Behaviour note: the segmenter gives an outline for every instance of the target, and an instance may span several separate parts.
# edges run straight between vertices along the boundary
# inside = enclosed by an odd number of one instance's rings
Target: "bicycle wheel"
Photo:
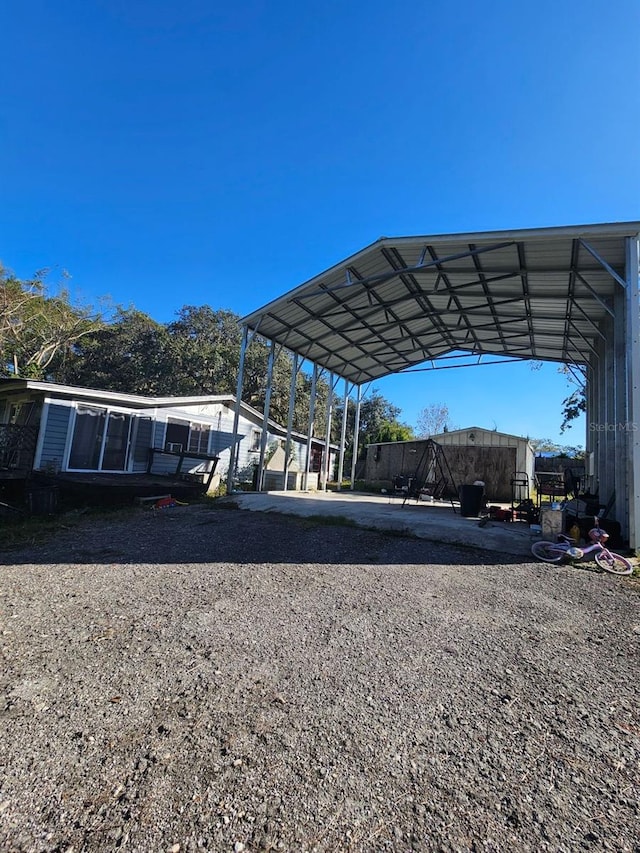
[[[595,554],[595,561],[603,570],[616,575],[628,575],[632,573],[633,567],[631,563],[625,558],[607,550]]]
[[[540,541],[534,543],[531,548],[533,555],[540,560],[548,563],[552,563],[556,564],[561,562],[564,556],[564,551],[559,550],[556,544],[548,541]]]

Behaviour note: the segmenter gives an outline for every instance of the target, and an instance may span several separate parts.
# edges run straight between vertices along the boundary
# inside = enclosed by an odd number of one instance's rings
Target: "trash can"
[[[484,487],[473,485],[463,485],[458,488],[461,514],[464,517],[478,517],[480,510],[484,493]]]

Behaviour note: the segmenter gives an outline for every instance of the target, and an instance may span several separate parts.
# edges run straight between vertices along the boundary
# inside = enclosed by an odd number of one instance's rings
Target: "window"
[[[69,462],[69,468],[79,470],[98,470],[99,465],[107,411],[103,409],[85,406],[78,406],[76,416]]]
[[[165,440],[165,450],[178,453],[187,452],[206,454],[208,451],[211,429],[210,425],[193,423],[176,419],[168,419]]]
[[[189,422],[173,419],[169,419],[167,425],[165,440],[165,450],[173,452],[180,452],[188,447],[190,426]]]
[[[260,451],[261,441],[261,430],[252,430],[251,439],[250,451],[255,452]]]
[[[101,465],[101,470],[117,471],[124,470],[126,466],[129,442],[131,417],[123,413],[109,412]]]
[[[32,400],[27,402],[22,402],[10,405],[9,412],[9,424],[26,425],[32,422],[32,415],[34,414],[35,404]]]
[[[191,424],[191,430],[189,435],[188,450],[193,453],[208,454],[209,438],[211,431],[211,427],[207,425],[195,424]]]
[[[109,471],[124,471],[127,465],[130,435],[131,419],[130,415],[117,412],[110,412],[106,409],[79,405],[77,408],[68,466],[70,470]]]

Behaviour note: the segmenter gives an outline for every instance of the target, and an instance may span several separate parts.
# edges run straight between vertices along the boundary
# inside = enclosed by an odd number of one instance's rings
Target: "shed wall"
[[[489,501],[507,502],[511,500],[511,480],[517,464],[517,452],[515,447],[492,446],[461,446],[453,445],[442,447],[456,487],[479,480],[485,482],[485,492]],[[370,445],[367,449],[365,480],[369,486],[391,489],[396,476],[412,477],[420,472],[422,456],[426,445],[423,441]]]
[[[514,467],[508,476],[509,482],[515,472],[526,473],[529,483],[530,490],[534,483],[534,450],[528,439],[496,431],[475,427],[469,427],[468,429],[456,430],[432,436],[433,440],[444,446],[492,447],[515,448],[516,452]],[[475,438],[472,444],[469,437],[472,432]]]

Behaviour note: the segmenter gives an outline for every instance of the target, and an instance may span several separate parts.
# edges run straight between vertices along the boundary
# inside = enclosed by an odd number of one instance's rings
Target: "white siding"
[[[177,419],[193,424],[208,425],[211,431],[208,452],[219,457],[216,471],[224,478],[228,470],[233,443],[234,404],[221,402],[176,405],[169,407],[149,408],[143,412],[127,406],[125,401],[117,405],[107,399],[95,398],[95,406],[130,413],[136,426],[132,435],[134,443],[129,470],[135,472],[144,472],[147,466],[146,458],[147,448],[164,449],[168,419]],[[39,439],[39,462],[41,466],[51,463],[62,467],[70,441],[69,433],[73,422],[73,413],[78,401],[71,399],[50,401],[45,408],[46,414]],[[242,472],[242,480],[251,479],[253,468],[259,461],[260,452],[252,449],[254,433],[262,433],[262,417],[257,411],[254,415],[245,409],[241,411],[238,427],[239,445],[238,471]],[[174,473],[178,457],[158,455],[154,458],[153,473]],[[304,468],[306,457],[306,438],[293,436],[292,441],[292,453],[300,469]],[[285,429],[278,433],[269,431],[267,437],[267,449],[276,441],[285,444]],[[183,472],[188,472],[207,464],[200,460],[186,458],[183,464]]]
[[[233,428],[234,418],[234,407],[220,402],[216,403],[178,406],[157,410],[153,447],[164,448],[166,423],[169,418],[210,425],[212,432],[210,442],[210,452],[220,458],[215,471],[225,478],[230,462],[230,450],[234,442]],[[262,421],[257,412],[255,419],[249,419],[241,410],[238,428],[239,441],[238,470],[241,474],[243,480],[251,479],[253,466],[259,462],[259,451],[252,450],[254,431],[262,432]],[[304,467],[306,456],[306,439],[292,437],[295,458],[301,468]],[[160,455],[154,466],[154,471],[162,469],[170,470],[173,459],[166,456],[162,463]],[[286,435],[269,432],[267,438],[267,449],[276,441],[284,441]]]

